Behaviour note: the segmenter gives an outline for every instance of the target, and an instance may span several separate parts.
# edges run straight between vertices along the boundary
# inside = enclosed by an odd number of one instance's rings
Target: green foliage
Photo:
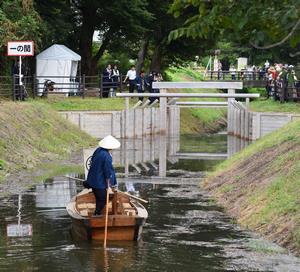
[[[249,239],[247,242],[247,247],[251,249],[256,252],[259,252],[267,254],[273,254],[275,253],[280,254],[286,254],[287,252],[287,250],[275,244],[265,240],[266,239],[259,239],[261,240],[255,239]]]
[[[42,23],[39,15],[34,8],[31,0],[4,0],[0,2],[0,75],[6,75],[11,73],[11,63],[12,57],[6,57],[6,46],[8,41],[17,40],[34,40],[37,49],[41,45],[43,33],[41,31],[42,27]]]
[[[19,0],[4,0],[0,5],[0,26],[1,24],[0,33],[0,48],[6,45],[8,41],[13,40],[34,40],[38,45],[41,40],[41,34],[40,32],[41,22],[40,18],[38,14],[35,10],[32,4],[28,1],[26,1],[30,3],[26,6],[24,5],[23,1]]]
[[[42,45],[40,49],[43,49],[50,46],[54,43],[65,44],[76,50],[76,34],[74,30],[76,23],[74,14],[72,13],[72,9],[69,1],[63,0],[48,0],[46,1],[35,1],[35,7],[41,18],[42,22],[42,27],[41,31],[42,37]]]
[[[250,103],[251,110],[261,112],[279,112],[300,113],[300,108],[298,103],[291,102],[281,103],[279,101],[275,101],[271,99],[265,100],[261,99],[259,100],[255,100]]]
[[[186,19],[183,25],[170,33],[169,40],[175,40],[183,36],[197,38],[195,37],[206,38],[212,36],[220,40],[226,39],[228,41],[237,43],[243,46],[252,44],[259,45],[268,45],[280,41],[284,38],[291,32],[291,37],[286,44],[280,46],[292,52],[300,42],[299,28],[292,32],[293,27],[298,22],[300,13],[299,4],[297,0],[291,1],[285,0],[272,3],[265,1],[234,1],[230,0],[220,1],[182,0],[174,0],[171,10],[175,17],[179,18],[188,14],[188,19]],[[270,52],[275,53],[279,59],[289,54],[276,48]]]
[[[3,170],[4,168],[5,163],[4,162],[3,160],[0,160],[0,170]]]
[[[245,88],[241,91],[244,93],[259,93],[260,95],[260,99],[263,100],[261,99],[266,99],[267,93],[266,88]]]
[[[34,179],[34,181],[39,182],[46,179],[64,175],[71,173],[83,173],[84,171],[83,166],[81,165],[69,165],[53,163],[45,163],[38,166],[42,173],[44,174],[35,176],[35,173],[33,173]]]
[[[111,64],[112,66],[115,64],[117,65],[120,72],[120,73],[124,75],[130,67],[131,63],[129,61],[131,57],[128,51],[111,50],[110,52],[106,51],[98,62],[98,65],[99,71],[103,71],[107,64]],[[94,51],[96,55],[97,47]]]
[[[42,104],[49,106],[54,109],[59,111],[78,110],[95,110],[104,111],[117,110],[121,110],[125,108],[125,104],[124,99],[120,98],[107,98],[103,99],[95,98],[87,98],[83,99],[78,97],[71,97],[67,99],[47,100],[41,100],[37,102],[36,100],[30,100],[30,103],[34,105],[35,103]],[[131,103],[137,102],[135,101],[131,101]]]
[[[165,74],[167,78],[167,80],[176,81],[182,81],[185,76],[187,76],[191,78],[193,80],[197,80],[201,81],[203,80],[203,76],[199,71],[191,69],[192,68],[186,67],[181,67],[183,66],[178,67],[172,66],[174,67],[169,67],[165,72]]]

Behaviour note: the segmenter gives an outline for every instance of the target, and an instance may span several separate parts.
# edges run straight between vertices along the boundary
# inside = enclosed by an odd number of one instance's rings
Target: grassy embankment
[[[96,142],[95,140],[64,119],[56,112],[48,106],[43,103],[35,102],[22,102],[24,103],[2,102],[0,108],[0,182],[6,177],[13,173],[15,174],[20,171],[29,170],[44,162],[48,162],[53,161],[59,164],[59,160],[65,159],[73,152],[81,148],[90,146]],[[51,167],[43,167],[46,168],[54,168],[53,163]],[[62,167],[66,170],[66,164]]]
[[[183,134],[187,134],[195,132],[212,131],[218,130],[224,123],[224,117],[227,111],[223,109],[204,109],[190,108],[190,109],[181,109],[181,131]],[[87,98],[83,99],[79,97],[70,97],[72,98],[45,99],[41,99],[40,102],[50,106],[54,109],[59,111],[68,110],[98,110],[102,111],[115,110],[121,110],[125,108],[124,98],[108,98],[104,99],[94,98]],[[203,80],[202,75],[198,72],[188,68],[169,68],[166,72],[167,77],[166,80],[175,81],[188,81]],[[217,92],[217,90],[191,89],[184,89],[183,92]],[[133,99],[129,101],[132,107],[137,101],[137,99]],[[221,101],[216,99],[209,99],[209,101]],[[190,101],[198,99],[187,99]],[[31,99],[32,104],[36,102]]]
[[[275,101],[271,98],[267,99],[266,96],[266,92],[265,88],[248,88],[247,92],[252,93],[260,93],[261,97],[250,102],[250,108],[252,111],[263,112],[281,112],[296,113],[300,113],[300,104],[298,103],[290,102],[280,103],[279,101]]]
[[[226,208],[230,215],[238,219],[240,224],[250,229],[258,232],[281,245],[290,249],[299,255],[300,253],[300,135],[300,121],[295,121],[257,141],[218,166],[215,172],[208,177],[203,186],[208,190],[212,192],[219,202]]]
[[[225,125],[225,121],[226,109],[218,108],[214,109],[204,108],[181,108],[181,134],[188,134],[198,132],[213,132],[218,130]],[[167,80],[174,81],[202,81],[203,77],[201,73],[188,68],[179,68],[171,67],[166,72]],[[204,93],[219,92],[218,90],[210,89],[185,89],[181,91],[189,93],[193,93],[197,92]],[[203,99],[189,98],[188,101],[222,101],[222,99]]]
[[[124,109],[125,105],[124,98],[107,98],[103,99],[95,98],[90,97],[82,99],[81,97],[67,97],[63,98],[56,98],[33,100],[32,98],[29,102],[33,103],[39,102],[49,106],[53,109],[59,111],[85,110],[94,111],[101,111],[120,110]],[[136,100],[130,100],[131,105],[134,105],[134,102],[137,102],[137,98]]]

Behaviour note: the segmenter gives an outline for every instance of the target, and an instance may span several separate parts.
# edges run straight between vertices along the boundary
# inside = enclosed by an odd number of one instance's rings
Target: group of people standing
[[[268,81],[267,88],[267,93],[269,97],[273,97],[278,96],[277,92],[276,91],[277,87],[279,87],[284,90],[284,96],[291,96],[293,99],[300,98],[300,82],[298,79],[293,65],[292,65],[276,63],[272,66],[267,66],[265,75],[266,75]]]
[[[126,83],[128,82],[129,88],[129,93],[134,93],[136,89],[138,93],[150,92],[151,93],[159,93],[159,89],[152,88],[152,83],[163,80],[161,73],[153,71],[148,74],[147,75],[143,69],[138,73],[137,73],[135,65],[132,65],[128,71],[123,81],[120,74],[116,64],[112,70],[110,63],[103,72],[103,93],[103,97],[108,97],[109,89],[115,89],[120,86],[121,82]],[[149,99],[151,103],[158,98],[152,97]],[[140,97],[139,100],[143,101],[143,97]]]
[[[114,90],[119,87],[120,83],[120,73],[116,64],[112,67],[109,63],[103,71],[102,76],[102,84],[103,90],[102,95],[103,97],[107,97],[109,96],[109,92],[111,89]]]

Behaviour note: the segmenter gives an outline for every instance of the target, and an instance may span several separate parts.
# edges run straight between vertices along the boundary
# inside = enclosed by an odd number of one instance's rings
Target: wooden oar
[[[127,193],[125,192],[124,192],[117,190],[118,193],[125,195],[131,198],[135,199],[144,203],[148,203],[148,201],[143,199]]]
[[[108,218],[108,214],[109,198],[109,187],[107,187],[106,200],[106,205],[105,218],[105,222],[104,237],[104,242],[103,246],[105,250],[106,249],[107,239],[107,232]]]
[[[148,203],[148,201],[138,197],[132,195],[122,191],[117,190],[117,192],[125,195],[132,198],[142,202],[144,203]],[[77,178],[66,175],[65,177],[69,178],[74,180],[83,182],[85,180]]]
[[[78,178],[74,177],[73,177],[66,175],[64,176],[70,179],[72,179],[76,181],[80,181],[82,182],[85,180],[83,179]]]

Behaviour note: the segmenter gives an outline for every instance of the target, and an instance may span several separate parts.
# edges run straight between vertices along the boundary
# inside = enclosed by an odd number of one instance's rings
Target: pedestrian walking
[[[135,65],[132,65],[130,71],[129,69],[124,80],[124,84],[128,78],[129,81],[129,92],[132,93],[134,92],[136,81],[136,70]]]
[[[136,81],[137,91],[139,93],[144,93],[146,89],[149,84],[145,76],[145,74],[143,70],[140,73],[140,75],[136,77]],[[139,97],[139,100],[142,101],[143,101],[143,97]]]

